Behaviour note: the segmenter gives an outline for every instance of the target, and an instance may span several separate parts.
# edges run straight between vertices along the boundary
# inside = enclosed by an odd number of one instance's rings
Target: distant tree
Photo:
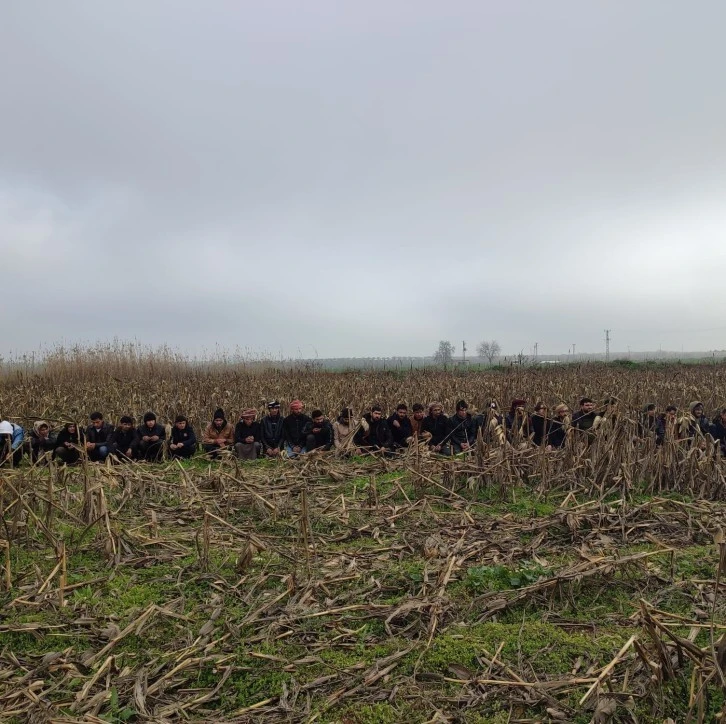
[[[501,346],[495,339],[490,341],[483,341],[477,346],[478,355],[487,359],[489,364],[492,365],[493,361],[501,352]]]
[[[440,340],[438,347],[433,356],[435,363],[443,365],[445,367],[452,363],[455,349],[454,345],[450,341]]]

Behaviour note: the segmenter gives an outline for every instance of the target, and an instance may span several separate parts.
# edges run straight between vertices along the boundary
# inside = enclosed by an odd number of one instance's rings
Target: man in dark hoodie
[[[132,462],[138,455],[138,450],[140,441],[137,430],[133,428],[134,422],[132,417],[125,415],[120,418],[119,424],[112,435],[110,445],[112,454],[120,461],[125,462]]]
[[[170,456],[175,459],[189,459],[194,455],[197,449],[197,441],[195,432],[192,426],[190,425],[187,417],[183,415],[178,415],[175,419],[174,425],[171,431],[171,438],[169,446]]]
[[[283,449],[283,438],[284,432],[283,423],[283,419],[280,413],[280,404],[276,399],[267,404],[268,413],[263,419],[261,425],[261,435],[262,449],[266,457],[278,457]]]
[[[243,460],[256,460],[262,448],[262,428],[260,424],[256,419],[257,411],[253,408],[247,408],[241,414],[240,419],[235,428],[235,443],[234,447],[237,458]]]
[[[149,462],[155,462],[160,460],[162,455],[164,442],[166,437],[166,432],[164,427],[157,423],[156,415],[152,412],[147,412],[144,416],[142,425],[137,428],[137,433],[139,440],[138,448],[139,454],[139,459],[145,460]]]
[[[682,417],[679,423],[679,435],[681,439],[687,439],[691,441],[698,438],[700,446],[704,442],[703,439],[711,430],[710,422],[704,413],[704,406],[702,402],[698,401],[694,401],[689,404],[689,412]]]
[[[387,418],[387,423],[392,436],[392,446],[394,451],[405,449],[407,448],[413,435],[413,431],[410,418],[409,418],[407,405],[404,403],[399,403],[395,412]]]
[[[360,427],[354,437],[354,443],[357,447],[367,449],[370,451],[382,451],[387,454],[392,450],[393,444],[393,438],[387,422],[383,417],[382,408],[379,404],[374,404],[369,413],[364,414],[361,420]]]
[[[114,431],[113,426],[109,423],[105,422],[101,412],[96,411],[90,414],[90,420],[91,422],[86,429],[85,436],[85,446],[89,460],[96,462],[103,462],[111,451],[111,441]]]
[[[449,441],[449,437],[451,430],[451,425],[449,419],[444,413],[442,404],[438,402],[432,402],[429,406],[428,415],[424,418],[422,426],[422,432],[429,435],[428,444],[431,450],[442,455],[447,456],[451,456],[451,446]]]
[[[306,441],[305,447],[307,452],[318,450],[329,451],[333,444],[333,427],[329,420],[325,418],[324,413],[320,410],[314,410],[311,414],[311,421],[305,425],[303,431]]]
[[[473,449],[476,442],[478,430],[477,418],[473,416],[468,409],[468,404],[463,400],[459,400],[456,404],[456,411],[454,415],[449,418],[451,432],[450,439],[454,454],[465,453]]]
[[[306,452],[306,439],[307,435],[303,432],[307,424],[311,422],[311,418],[303,413],[304,406],[302,402],[296,399],[291,402],[290,407],[290,413],[283,421],[283,436],[285,448],[288,457],[293,458]]]
[[[666,442],[676,442],[679,438],[678,413],[677,409],[675,405],[667,405],[663,414],[657,417],[655,427],[656,445],[661,446]]]
[[[719,409],[719,412],[714,419],[710,429],[710,434],[719,444],[722,456],[726,454],[726,407]]]

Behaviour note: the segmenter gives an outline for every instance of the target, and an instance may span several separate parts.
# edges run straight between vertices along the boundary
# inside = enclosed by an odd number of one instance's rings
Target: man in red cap
[[[305,428],[308,423],[312,423],[312,419],[303,413],[303,403],[298,399],[291,401],[290,408],[290,414],[283,420],[283,436],[285,448],[288,456],[293,458],[306,452],[306,435]]]

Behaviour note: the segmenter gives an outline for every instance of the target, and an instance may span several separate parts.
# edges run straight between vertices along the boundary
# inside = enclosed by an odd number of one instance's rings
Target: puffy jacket
[[[223,438],[226,444],[230,445],[234,443],[234,428],[231,423],[227,422],[220,428],[215,427],[213,422],[211,422],[205,428],[202,441],[205,444],[216,444],[216,440],[219,438]]]
[[[295,414],[292,413],[283,419],[284,440],[286,444],[292,447],[305,447],[306,437],[303,431],[308,422],[311,422],[311,418],[303,413]]]
[[[140,439],[138,435],[138,431],[132,427],[125,431],[119,426],[113,433],[110,444],[113,452],[117,451],[124,455],[128,449],[135,451],[138,447]]]
[[[160,441],[166,439],[166,431],[164,427],[157,422],[152,428],[148,428],[146,424],[144,423],[137,428],[136,432],[140,443],[144,436],[150,436],[148,437],[158,436]]]

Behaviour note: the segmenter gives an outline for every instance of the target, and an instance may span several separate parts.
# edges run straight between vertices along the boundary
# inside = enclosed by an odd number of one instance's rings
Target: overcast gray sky
[[[726,201],[726,3],[656,0],[442,1],[418,0],[287,0],[251,1],[131,0],[5,0],[0,3],[0,280],[5,311],[0,319],[0,353],[35,349],[55,342],[120,338],[175,346],[195,354],[219,346],[290,357],[430,355],[440,339],[467,340],[472,350],[481,339],[497,338],[509,354],[539,343],[540,354],[603,350],[603,329],[611,328],[615,350],[726,348],[724,296]]]

